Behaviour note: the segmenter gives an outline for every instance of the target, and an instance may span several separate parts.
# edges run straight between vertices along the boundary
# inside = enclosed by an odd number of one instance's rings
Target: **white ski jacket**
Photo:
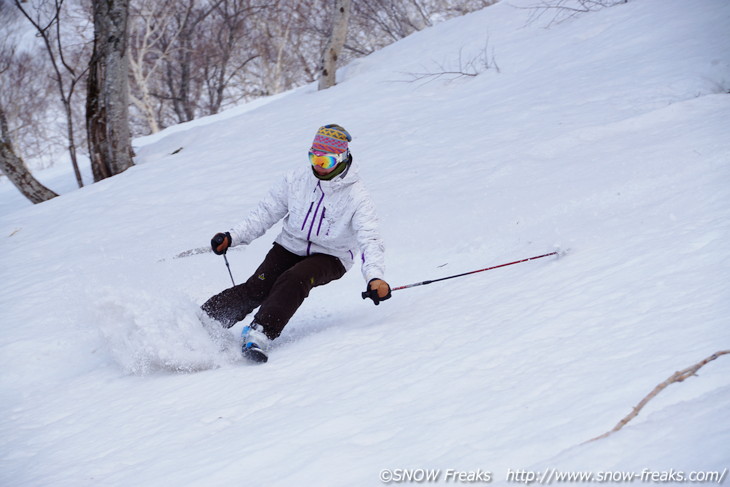
[[[250,243],[283,218],[283,228],[275,241],[294,254],[302,256],[318,253],[328,254],[339,258],[346,270],[351,268],[358,253],[362,254],[362,273],[367,283],[373,278],[384,278],[384,246],[378,230],[378,221],[373,203],[359,176],[356,166],[352,162],[345,172],[328,181],[318,179],[309,166],[288,173],[248,215],[242,222],[230,230],[233,246]]]

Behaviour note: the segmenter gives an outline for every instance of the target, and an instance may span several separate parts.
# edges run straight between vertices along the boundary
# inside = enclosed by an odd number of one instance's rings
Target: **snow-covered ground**
[[[340,70],[338,86],[320,93],[313,84],[268,101],[183,125],[135,142],[137,166],[111,179],[74,191],[71,172],[55,168],[38,176],[64,196],[33,207],[4,179],[0,184],[0,486],[368,486],[409,475],[397,469],[440,469],[439,483],[491,482],[496,485],[532,480],[531,472],[723,472],[730,464],[730,354],[708,363],[697,376],[666,388],[620,431],[600,441],[584,442],[613,428],[648,392],[675,372],[730,346],[730,4],[723,0],[636,0],[549,26],[525,23],[531,13],[508,1],[421,32]],[[359,297],[365,285],[357,268],[335,283],[315,289],[279,339],[266,366],[249,365],[237,356],[239,325],[223,333],[206,332],[197,320],[198,305],[231,283],[222,259],[210,253],[174,259],[183,250],[206,246],[214,232],[228,229],[252,207],[284,172],[307,163],[306,153],[317,126],[334,121],[353,133],[352,152],[377,205],[387,249],[388,281],[394,286],[455,274],[562,249],[570,253],[398,292],[377,308]],[[240,282],[254,270],[275,237],[276,228],[250,246],[228,253],[233,275]],[[412,74],[455,69],[485,55],[491,67],[475,77],[413,81]],[[474,473],[459,480],[445,477],[447,469]]]

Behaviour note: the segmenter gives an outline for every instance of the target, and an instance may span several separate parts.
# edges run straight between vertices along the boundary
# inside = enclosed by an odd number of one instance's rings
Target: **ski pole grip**
[[[367,291],[361,293],[363,299],[368,299],[368,298],[372,299],[375,305],[379,305],[379,304],[381,300],[376,289],[370,289]]]
[[[373,289],[366,291],[361,293],[362,299],[367,299],[372,297],[374,292],[376,297],[377,297],[377,290],[371,290]]]

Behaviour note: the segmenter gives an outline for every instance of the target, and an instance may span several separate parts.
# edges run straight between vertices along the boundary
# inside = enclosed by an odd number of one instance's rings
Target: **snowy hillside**
[[[136,140],[137,166],[117,177],[73,191],[70,171],[57,167],[38,177],[64,196],[31,207],[6,180],[0,181],[0,486],[374,486],[403,469],[439,469],[442,484],[448,469],[473,473],[472,480],[500,485],[530,480],[514,472],[724,472],[730,465],[730,355],[720,356],[686,381],[668,386],[620,431],[600,441],[584,442],[609,430],[652,390],[674,373],[730,345],[730,1],[721,0],[635,0],[551,26],[525,23],[531,13],[505,2],[421,32],[340,70],[338,86],[318,93],[315,85]],[[242,325],[212,336],[198,323],[197,306],[231,284],[222,258],[209,253],[174,259],[179,252],[207,245],[212,235],[235,224],[284,172],[303,164],[316,127],[334,121],[353,133],[352,152],[377,205],[387,249],[387,280],[394,286],[456,274],[561,249],[571,249],[563,259],[547,258],[395,293],[378,308],[360,298],[364,283],[357,267],[336,283],[315,289],[276,343],[267,365],[250,365],[239,358],[237,341]],[[274,229],[249,247],[228,252],[233,276],[240,283],[256,268],[277,233]],[[477,76],[412,81],[412,74],[454,70],[486,54],[490,66]]]

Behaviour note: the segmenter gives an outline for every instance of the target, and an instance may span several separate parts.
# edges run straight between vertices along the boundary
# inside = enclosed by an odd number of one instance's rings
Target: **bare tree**
[[[356,7],[358,19],[363,27],[377,30],[388,42],[393,42],[403,38],[432,24],[425,7],[414,1],[407,2],[388,0],[372,0],[365,2],[357,2]]]
[[[55,89],[44,58],[34,55],[35,51],[24,47],[29,43],[21,43],[24,30],[22,26],[26,21],[21,14],[11,3],[0,0],[0,23],[3,27],[4,37],[0,37],[0,103],[3,107],[9,128],[8,137],[13,140],[15,149],[19,157],[34,160],[35,165],[49,165],[55,148],[62,147],[65,151],[64,137],[58,137],[53,129],[55,125],[47,122],[56,119]]]
[[[94,50],[89,66],[87,85],[87,132],[92,169],[95,181],[119,174],[133,165],[131,139],[129,128],[129,90],[128,81],[129,65],[127,52],[129,0],[105,0],[93,2],[94,30]]]
[[[170,53],[163,61],[163,73],[162,82],[164,90],[153,94],[162,101],[170,103],[177,123],[194,120],[197,115],[197,103],[200,98],[204,83],[199,69],[196,69],[196,63],[210,55],[205,50],[206,42],[200,42],[212,33],[203,29],[205,21],[224,0],[216,0],[211,3],[200,0],[186,0],[182,2],[175,2],[171,12],[171,19],[166,34],[160,38],[161,47]]]
[[[336,0],[333,16],[331,33],[320,63],[320,75],[318,89],[322,90],[336,85],[336,72],[338,60],[347,36],[347,29],[350,13],[350,0]]]
[[[256,65],[251,73],[247,73],[250,79],[256,79],[258,86],[249,92],[254,95],[270,95],[282,92],[288,86],[292,84],[286,79],[285,68],[289,59],[288,53],[297,48],[293,31],[296,30],[298,11],[280,0],[273,5],[268,16],[259,15],[255,20],[255,29],[257,33],[252,44],[258,53],[260,61]]]
[[[204,114],[208,115],[218,113],[225,104],[227,98],[231,98],[233,102],[237,101],[236,96],[232,94],[226,95],[234,78],[245,69],[248,64],[259,56],[251,48],[246,45],[250,40],[249,34],[252,30],[250,18],[265,7],[253,5],[250,0],[223,0],[215,9],[210,21],[216,34],[211,40],[209,55],[204,57],[201,64],[205,90],[205,100],[201,103]]]
[[[356,56],[364,56],[384,47],[389,44],[432,25],[437,21],[451,18],[485,8],[497,2],[498,0],[370,0],[354,2],[349,35],[344,49]]]
[[[25,197],[35,204],[42,202],[57,196],[57,194],[46,187],[36,180],[29,171],[21,158],[17,156],[13,147],[3,106],[0,104],[0,172],[7,177]]]
[[[252,44],[260,55],[245,72],[246,78],[243,82],[250,87],[247,94],[251,97],[266,96],[278,93],[299,85],[317,80],[319,64],[331,29],[328,20],[332,13],[331,8],[322,0],[279,0],[271,3],[268,9],[256,16],[255,32],[251,39]]]
[[[54,71],[54,75],[64,110],[66,121],[66,134],[68,142],[68,149],[78,186],[82,188],[83,182],[78,164],[72,100],[78,84],[85,74],[85,70],[80,70],[74,66],[74,63],[67,59],[61,35],[61,17],[64,0],[42,1],[37,5],[35,16],[31,15],[27,9],[20,4],[25,2],[14,0],[16,6],[35,29],[38,35],[42,40]],[[47,14],[42,13],[44,9],[49,9]]]
[[[16,51],[13,47],[6,49],[0,44],[0,64],[5,68],[0,75],[0,105],[3,105],[9,128],[9,134],[14,142],[18,155],[34,161],[34,167],[50,165],[59,148],[66,149],[65,137],[56,133],[55,124],[49,122],[57,119],[57,112],[55,87],[48,76],[45,63],[30,53]]]
[[[151,95],[155,90],[155,83],[159,80],[160,72],[164,62],[175,47],[174,41],[180,30],[168,32],[169,24],[171,19],[170,13],[176,0],[140,0],[130,5],[130,26],[129,43],[130,55],[129,59],[132,88],[130,98],[133,104],[142,115],[149,133],[157,133],[161,127],[159,102]],[[163,47],[162,39],[167,33],[169,37]]]

